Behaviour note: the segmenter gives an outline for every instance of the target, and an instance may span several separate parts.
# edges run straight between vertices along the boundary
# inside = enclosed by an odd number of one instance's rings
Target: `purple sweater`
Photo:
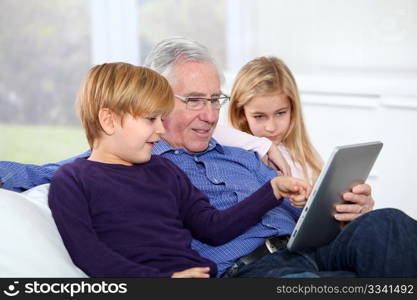
[[[217,273],[216,265],[211,261],[202,257],[190,247],[192,236],[210,245],[220,245],[239,235],[258,222],[265,213],[280,203],[274,196],[269,181],[252,195],[230,208],[219,211],[210,205],[205,194],[193,186],[187,176],[171,162],[159,156],[153,156],[149,162],[132,166],[93,162],[82,158],[61,167],[53,177],[49,193],[49,205],[59,231],[66,247],[74,263],[88,275],[94,277],[170,277],[173,273],[193,267],[209,267],[212,277]]]

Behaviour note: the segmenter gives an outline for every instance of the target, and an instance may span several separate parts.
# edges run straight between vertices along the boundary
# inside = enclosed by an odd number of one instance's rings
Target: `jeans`
[[[417,221],[398,210],[389,208],[372,211],[350,222],[332,242],[317,249],[303,252],[293,253],[285,249],[265,256],[250,264],[240,267],[234,275],[236,277],[292,278],[299,277],[417,277]]]

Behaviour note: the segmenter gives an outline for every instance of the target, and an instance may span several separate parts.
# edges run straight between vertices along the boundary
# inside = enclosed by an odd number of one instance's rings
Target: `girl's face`
[[[277,145],[281,143],[289,128],[291,117],[291,107],[290,102],[284,93],[265,96],[256,96],[249,101],[244,107],[244,113],[250,129],[253,135],[260,137],[268,137],[273,143]]]

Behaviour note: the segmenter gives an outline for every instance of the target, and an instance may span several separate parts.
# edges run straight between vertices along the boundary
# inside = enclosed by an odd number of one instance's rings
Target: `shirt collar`
[[[182,148],[177,148],[173,147],[166,142],[166,141],[162,139],[156,144],[155,145],[153,149],[153,154],[157,155],[161,155],[167,152],[176,151],[182,151],[182,152],[194,155],[201,155],[214,150],[218,151],[220,153],[224,154],[224,150],[222,146],[213,138],[211,138],[209,142],[208,147],[207,149],[201,152],[195,153],[188,152],[188,151]]]

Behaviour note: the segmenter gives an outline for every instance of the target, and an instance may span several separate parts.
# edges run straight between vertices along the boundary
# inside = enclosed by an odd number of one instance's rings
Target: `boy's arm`
[[[281,203],[283,199],[276,199],[270,182],[266,183],[250,196],[231,207],[223,210],[218,210],[209,203],[207,196],[193,185],[185,173],[177,167],[171,163],[178,181],[178,185],[179,192],[177,196],[180,209],[180,215],[186,228],[190,230],[194,238],[211,245],[221,245],[236,237],[241,234],[261,220],[264,214]]]
[[[94,277],[169,277],[173,274],[159,272],[159,270],[135,263],[115,252],[108,246],[100,241],[93,227],[88,203],[86,198],[74,175],[64,167],[57,172],[53,179],[50,187],[48,199],[52,214],[59,232],[68,251],[74,263],[89,276]]]
[[[210,244],[214,246],[221,245],[242,234],[252,226],[260,222],[264,214],[281,203],[283,199],[276,199],[273,193],[270,182],[263,186],[251,195],[243,200],[228,208],[223,210],[218,210],[210,204],[206,197],[190,201],[194,202],[192,206],[187,212],[185,218],[185,226],[191,230],[193,237],[203,242]]]
[[[0,187],[6,189],[18,192],[22,192],[40,184],[49,183],[56,170],[62,165],[70,162],[79,157],[86,157],[90,155],[90,150],[82,154],[60,162],[42,165],[25,164],[7,161],[0,161]]]

